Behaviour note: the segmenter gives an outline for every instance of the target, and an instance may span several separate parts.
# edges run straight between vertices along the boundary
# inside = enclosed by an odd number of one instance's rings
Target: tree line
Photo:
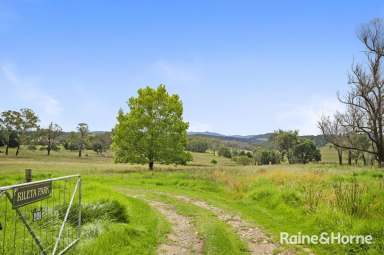
[[[21,148],[24,144],[30,150],[36,150],[39,145],[41,150],[46,150],[48,157],[52,151],[56,151],[60,149],[60,146],[67,150],[78,151],[78,156],[81,157],[84,150],[86,149],[90,150],[91,149],[100,154],[104,153],[110,146],[111,142],[110,133],[91,134],[87,123],[79,123],[77,126],[77,132],[64,132],[59,124],[52,122],[46,127],[42,127],[39,125],[40,121],[38,116],[31,108],[23,108],[18,111],[14,110],[8,110],[0,113],[0,146],[5,148],[4,154],[9,155],[9,148],[16,148],[15,156],[18,156]]]
[[[213,152],[215,156],[217,151],[218,156],[229,158],[240,164],[245,165],[256,164],[260,165],[271,164],[278,164],[283,161],[286,161],[291,164],[296,163],[302,163],[317,162],[321,160],[321,156],[320,151],[312,140],[305,138],[299,136],[298,131],[289,131],[277,130],[269,137],[269,142],[262,146],[258,146],[255,148],[250,147],[249,149],[245,150],[238,147],[231,147],[224,143],[219,143],[215,140],[204,137],[193,136],[188,138],[187,150],[194,152],[198,152],[203,153],[209,150]]]
[[[343,152],[348,151],[348,163],[351,164],[353,159],[357,160],[361,159],[365,165],[368,162],[367,157],[369,154],[372,164],[375,160],[378,166],[382,167],[384,163],[384,87],[383,69],[384,49],[384,20],[376,18],[366,24],[364,24],[358,29],[357,36],[364,48],[363,51],[366,61],[365,63],[353,63],[351,70],[348,76],[349,90],[345,95],[338,94],[338,99],[345,107],[345,111],[341,112],[337,112],[332,116],[323,116],[318,123],[320,129],[328,142],[332,144],[337,151],[340,165],[342,162]]]

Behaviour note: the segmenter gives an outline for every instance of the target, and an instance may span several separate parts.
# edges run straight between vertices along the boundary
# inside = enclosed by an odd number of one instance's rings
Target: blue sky
[[[265,133],[278,129],[299,129],[302,134],[319,134],[316,124],[322,113],[329,114],[342,107],[337,103],[336,92],[347,90],[347,75],[353,60],[362,60],[362,46],[356,38],[356,30],[359,25],[375,17],[384,17],[384,2],[379,0],[361,1],[146,1],[96,1],[0,0],[0,111],[31,106],[39,115],[44,126],[50,121],[58,122],[65,130],[74,130],[78,122],[87,122],[92,130],[110,130],[115,124],[116,114],[119,108],[127,109],[126,102],[128,98],[135,95],[138,88],[148,85],[155,86],[164,82],[170,92],[180,94],[184,104],[184,118],[189,121],[191,131],[209,131],[239,135]]]

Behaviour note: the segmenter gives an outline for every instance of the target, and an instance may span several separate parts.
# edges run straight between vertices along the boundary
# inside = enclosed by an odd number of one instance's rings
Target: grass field
[[[158,246],[164,242],[173,224],[157,210],[149,205],[148,200],[154,200],[171,205],[177,213],[190,219],[203,243],[203,254],[244,254],[247,249],[247,244],[231,226],[222,221],[210,210],[176,198],[181,195],[193,199],[204,201],[231,214],[239,215],[243,219],[260,228],[278,243],[280,231],[291,233],[319,234],[323,232],[340,232],[344,234],[371,234],[374,238],[374,243],[370,245],[310,245],[310,249],[317,254],[384,254],[384,185],[383,170],[358,166],[339,166],[334,163],[325,163],[301,165],[239,166],[227,159],[209,154],[193,154],[194,160],[188,166],[162,166],[156,165],[153,173],[148,171],[145,166],[112,163],[111,155],[99,156],[89,151],[87,156],[79,159],[74,152],[55,152],[48,158],[43,152],[22,150],[20,157],[0,155],[0,185],[7,185],[22,182],[25,168],[33,168],[34,180],[76,173],[81,174],[83,179],[83,205],[95,203],[104,199],[115,200],[126,209],[128,221],[123,223],[113,219],[95,220],[84,225],[82,240],[71,253],[76,254],[155,254]],[[294,251],[299,254],[308,252],[300,246],[283,246],[278,249]],[[336,162],[329,148],[322,158],[326,162]],[[209,162],[214,158],[219,162],[216,166]]]

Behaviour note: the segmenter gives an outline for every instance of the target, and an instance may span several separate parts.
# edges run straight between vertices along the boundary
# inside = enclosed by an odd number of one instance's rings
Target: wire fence
[[[4,187],[0,187],[0,255],[11,254],[62,254],[72,247],[80,238],[81,218],[81,179],[79,175],[75,175],[16,185]]]

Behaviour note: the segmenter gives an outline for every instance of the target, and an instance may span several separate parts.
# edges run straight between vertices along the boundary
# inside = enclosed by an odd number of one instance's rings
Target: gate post
[[[32,182],[32,169],[25,169],[25,182]]]

